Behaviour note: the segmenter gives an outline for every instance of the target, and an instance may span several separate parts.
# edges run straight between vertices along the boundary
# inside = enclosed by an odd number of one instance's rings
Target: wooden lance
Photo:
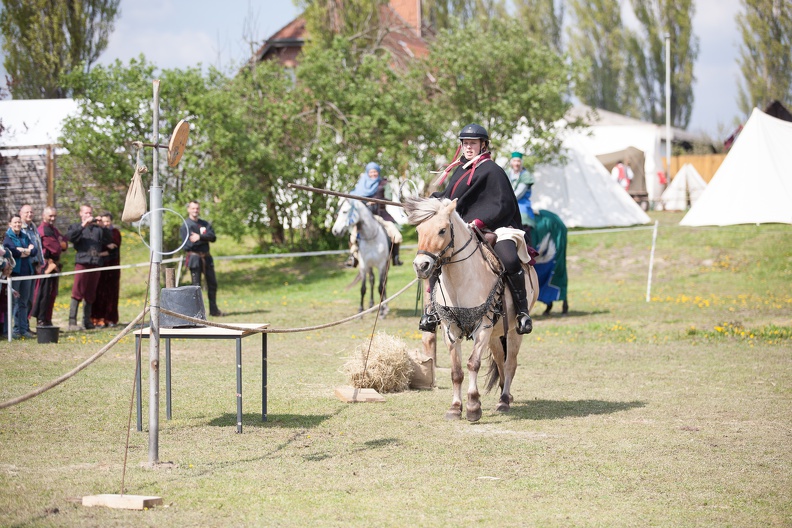
[[[353,199],[361,201],[370,202],[387,205],[391,205],[400,207],[404,207],[404,204],[398,202],[374,198],[368,198],[334,191],[296,184],[288,183],[286,187],[317,193]]]

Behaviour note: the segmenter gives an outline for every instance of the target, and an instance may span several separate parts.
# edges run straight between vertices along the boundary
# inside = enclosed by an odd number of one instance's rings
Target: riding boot
[[[393,243],[392,254],[392,263],[397,266],[400,266],[404,263],[400,260],[399,255],[400,245],[399,243],[395,243],[394,245]]]
[[[79,330],[77,323],[77,317],[80,301],[72,298],[69,311],[69,318],[68,331],[74,331]]]
[[[507,274],[506,277],[509,288],[510,289],[517,313],[517,327],[516,329],[518,334],[529,334],[532,330],[532,320],[528,312],[528,306],[527,295],[525,285],[525,274],[522,268],[517,273]]]
[[[95,327],[92,321],[91,316],[92,308],[92,304],[85,301],[83,309],[83,325],[86,330],[94,329]]]

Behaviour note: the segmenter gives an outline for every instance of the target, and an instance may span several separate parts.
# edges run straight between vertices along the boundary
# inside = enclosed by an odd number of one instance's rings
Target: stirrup
[[[434,312],[429,313],[429,312],[424,311],[420,319],[418,327],[421,331],[434,333],[440,320],[438,315]]]
[[[517,323],[516,328],[517,333],[523,335],[532,333],[532,320],[529,314],[522,312],[517,315],[516,319]]]

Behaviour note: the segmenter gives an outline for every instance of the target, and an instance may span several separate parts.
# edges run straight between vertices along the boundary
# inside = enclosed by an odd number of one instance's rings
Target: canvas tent
[[[682,211],[686,210],[697,202],[707,185],[705,181],[691,164],[685,163],[677,173],[667,188],[661,196],[660,200],[663,206],[664,210],[673,211]]]
[[[548,210],[558,215],[568,228],[585,227],[593,228],[644,224],[650,222],[650,218],[619,185],[596,157],[584,148],[579,135],[572,135],[564,141],[565,155],[568,159],[566,165],[557,164],[537,166],[534,171],[536,181],[532,191],[532,205],[535,210]]]
[[[628,163],[633,172],[633,177],[627,190],[630,195],[644,210],[648,210],[648,194],[646,189],[645,168],[645,157],[643,152],[633,146],[616,152],[597,155],[597,159],[605,166],[608,171],[612,171],[615,166],[620,163]]]
[[[680,225],[690,226],[774,223],[792,223],[792,123],[774,118],[755,108],[734,145],[697,202],[681,221]]]

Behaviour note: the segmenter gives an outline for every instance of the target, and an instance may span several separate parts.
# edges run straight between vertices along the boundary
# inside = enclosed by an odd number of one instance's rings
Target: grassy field
[[[680,214],[652,213],[660,221],[651,297],[646,303],[647,273],[653,231],[570,232],[568,252],[570,315],[543,317],[537,306],[533,333],[524,340],[510,414],[495,414],[496,394],[483,395],[484,417],[476,424],[443,419],[451,400],[448,353],[440,346],[437,389],[388,394],[385,404],[344,404],[333,396],[334,387],[346,384],[342,366],[373,329],[374,316],[317,332],[269,335],[269,422],[261,422],[260,355],[257,338],[243,340],[244,434],[235,434],[235,365],[233,341],[178,341],[173,344],[174,419],[167,422],[161,400],[160,466],[148,468],[148,433],[131,432],[125,485],[129,494],[162,496],[166,506],[140,512],[83,507],[78,500],[85,495],[120,492],[134,371],[133,341],[127,338],[85,371],[49,392],[0,413],[0,526],[483,526],[792,526],[792,226],[775,225],[693,229],[677,227]],[[222,322],[266,322],[278,329],[330,322],[356,312],[357,292],[344,289],[355,273],[342,267],[343,257],[218,261],[220,308],[229,314]],[[31,340],[0,344],[0,402],[28,392],[71,369],[112,339],[113,330],[62,334],[58,345],[39,345]],[[402,337],[412,347],[420,347],[414,288],[392,303],[389,318],[378,321],[376,330]],[[121,318],[129,322],[142,308],[145,295],[145,270],[123,271]],[[144,245],[125,233],[122,263],[147,261]],[[392,270],[389,291],[394,292],[414,278],[409,265]],[[247,254],[251,248],[223,239],[213,249],[217,255]],[[55,321],[65,327],[69,282],[64,279]],[[144,430],[147,425],[148,369],[144,367]]]

